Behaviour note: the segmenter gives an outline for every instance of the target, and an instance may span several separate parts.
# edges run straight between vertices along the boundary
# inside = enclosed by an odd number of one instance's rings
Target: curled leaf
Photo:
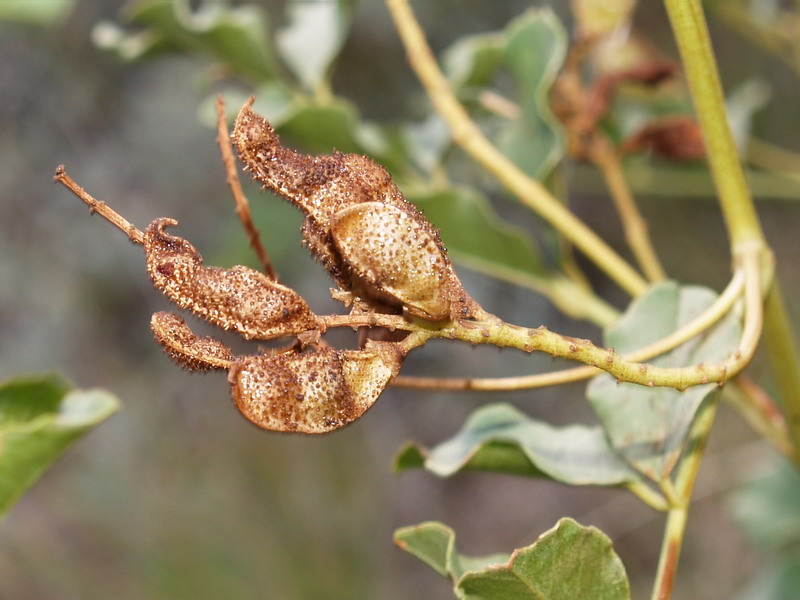
[[[279,354],[239,357],[228,374],[235,404],[245,417],[258,426],[268,430],[312,434],[326,433],[342,427],[359,418],[372,406],[388,383],[399,371],[403,357],[393,344],[369,341],[364,350],[342,351],[327,347],[318,348],[315,352],[300,352],[294,349]]]
[[[194,334],[180,316],[166,312],[157,312],[151,318],[151,329],[156,340],[162,347],[167,355],[178,364],[192,371],[206,371],[214,369],[222,369],[226,370],[230,368],[234,358],[231,350],[220,341],[210,337],[200,337]]]
[[[478,307],[465,292],[453,269],[437,232],[416,207],[407,201],[392,181],[386,169],[365,156],[338,153],[316,156],[304,155],[283,147],[269,122],[251,110],[252,97],[243,107],[237,117],[232,138],[241,159],[253,176],[271,190],[287,198],[307,216],[302,232],[309,249],[342,288],[396,309],[402,304],[414,315],[434,320],[473,316]],[[420,269],[424,289],[408,289],[409,276],[400,273],[409,266]]]
[[[161,218],[154,221],[145,232],[144,241],[148,272],[156,287],[181,308],[190,310],[211,323],[226,330],[233,329],[248,339],[267,339],[303,332],[316,327],[316,318],[306,303],[296,292],[269,279],[264,274],[244,266],[236,266],[230,269],[203,266],[202,257],[188,241],[165,233],[164,228],[178,223],[171,219]]]
[[[394,536],[395,543],[402,549],[416,556],[452,582],[456,597],[466,600],[498,599],[511,600],[630,600],[630,588],[624,566],[613,548],[611,540],[600,530],[582,525],[570,518],[562,518],[553,528],[543,534],[531,545],[517,549],[510,555],[495,555],[480,557],[466,556],[458,552],[454,531],[441,523],[429,522],[396,530]]]

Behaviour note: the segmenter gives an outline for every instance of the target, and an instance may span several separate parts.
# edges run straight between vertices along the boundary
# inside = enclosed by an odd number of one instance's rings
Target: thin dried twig
[[[70,177],[67,173],[64,165],[59,165],[56,170],[54,181],[60,183],[66,187],[74,194],[88,205],[91,213],[97,213],[125,233],[130,240],[137,244],[143,245],[144,241],[144,234],[132,224],[112,209],[104,202],[97,200],[89,194]]]
[[[230,136],[227,126],[224,102],[220,94],[216,100],[218,139],[217,139],[226,173],[226,180],[231,190],[236,206],[236,212],[248,237],[249,244],[254,251],[265,273],[276,282],[278,278],[268,254],[261,241],[259,232],[253,223],[248,200],[244,194],[238,174],[237,168],[230,141]]]

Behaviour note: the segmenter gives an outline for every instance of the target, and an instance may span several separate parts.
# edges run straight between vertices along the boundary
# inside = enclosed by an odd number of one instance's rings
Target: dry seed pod
[[[280,354],[238,357],[229,373],[234,402],[245,417],[258,426],[267,430],[316,434],[333,431],[357,419],[372,406],[388,383],[399,371],[403,357],[394,344],[370,342],[363,351],[341,351],[328,347],[319,348],[316,352],[299,352],[294,350]]]
[[[251,110],[252,97],[242,108],[236,120],[232,138],[241,159],[253,176],[271,190],[285,197],[306,214],[303,235],[310,250],[342,288],[397,309],[404,305],[413,315],[428,319],[465,318],[474,316],[479,308],[464,290],[453,269],[437,232],[417,208],[404,198],[385,169],[370,159],[359,155],[335,153],[331,155],[307,156],[283,147],[268,121]],[[427,264],[424,278],[415,282],[397,275],[405,266]],[[412,228],[406,231],[398,226],[382,227],[372,232],[368,231],[371,226],[381,224],[381,218],[371,214],[379,205],[382,216]],[[356,239],[341,240],[342,235],[352,235],[357,231],[370,235],[369,251],[381,248],[380,253],[367,255],[365,247]],[[373,267],[376,263],[400,257],[403,263],[396,265],[385,264],[380,273]],[[380,275],[394,273],[393,281],[382,281]],[[369,205],[370,209],[358,210],[362,205]],[[371,270],[377,277],[365,277]]]
[[[448,265],[430,232],[406,213],[388,205],[371,202],[348,207],[335,214],[331,225],[332,239],[340,254],[347,257],[353,276],[353,290],[358,296],[361,287],[379,292],[383,301],[385,296],[399,300],[411,312],[428,319],[439,320],[450,317],[450,303]]]
[[[241,109],[236,119],[231,137],[240,158],[254,177],[269,189],[286,198],[312,219],[325,226],[333,213],[349,205],[372,201],[396,204],[407,202],[393,183],[389,174],[384,168],[365,156],[335,152],[331,155],[308,156],[282,146],[277,135],[269,122],[251,109],[254,98],[251,97]]]
[[[292,290],[267,278],[264,274],[244,266],[236,266],[230,269],[203,266],[202,257],[188,241],[165,233],[164,228],[178,224],[174,219],[161,218],[156,220],[145,230],[144,241],[148,272],[156,287],[181,308],[190,310],[199,316],[226,330],[234,329],[247,339],[267,339],[299,333],[317,327],[317,319],[303,299]]]
[[[192,332],[181,317],[172,313],[164,312],[157,312],[152,316],[151,327],[154,337],[169,357],[182,366],[192,371],[206,371],[214,369],[220,369],[227,370],[232,366],[234,357],[230,349],[218,340],[210,337],[199,337]]]

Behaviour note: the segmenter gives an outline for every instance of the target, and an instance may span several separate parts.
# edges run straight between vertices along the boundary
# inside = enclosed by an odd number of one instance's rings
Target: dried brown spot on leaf
[[[383,167],[365,156],[337,153],[321,156],[306,156],[283,147],[269,122],[251,110],[252,98],[242,107],[235,124],[232,139],[241,159],[253,176],[271,190],[285,197],[307,215],[302,234],[310,250],[342,288],[375,301],[375,309],[385,309],[387,305],[396,311],[405,305],[412,314],[427,319],[466,318],[476,315],[478,307],[464,290],[453,269],[437,232],[417,208],[405,199]],[[400,271],[410,265],[425,266],[423,279],[411,291],[406,284],[414,275],[401,276]],[[356,229],[368,236],[369,242],[366,247],[351,238]],[[381,218],[389,218],[395,225],[382,223]],[[396,264],[383,263],[396,258],[401,261]],[[382,217],[376,217],[370,211],[379,211]],[[375,231],[369,232],[370,226],[379,226]],[[383,275],[389,275],[394,279],[384,280]],[[374,267],[383,262],[381,270]]]
[[[355,420],[371,407],[390,380],[399,370],[403,358],[392,344],[369,343],[366,349],[357,351],[341,351],[328,347],[319,348],[314,352],[301,352],[294,350],[274,355],[238,357],[229,374],[234,402],[245,417],[258,426],[268,430],[314,434],[330,432]]]
[[[171,219],[161,218],[154,221],[146,230],[144,240],[148,272],[156,287],[181,308],[190,310],[213,324],[226,330],[233,329],[248,339],[268,339],[302,332],[317,327],[316,318],[304,300],[294,291],[267,278],[264,274],[244,266],[236,266],[230,269],[203,266],[202,257],[188,241],[165,233],[164,228],[178,223]]]
[[[220,341],[210,337],[199,337],[192,332],[180,316],[166,312],[157,312],[152,316],[151,327],[154,337],[169,357],[182,366],[192,371],[206,371],[216,369],[228,370],[233,363],[234,358],[231,350]]]

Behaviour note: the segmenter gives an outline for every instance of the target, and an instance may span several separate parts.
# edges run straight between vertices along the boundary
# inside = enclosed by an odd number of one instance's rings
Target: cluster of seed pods
[[[343,291],[350,294],[359,311],[393,313],[436,321],[474,317],[478,307],[461,286],[437,232],[416,207],[405,200],[383,167],[363,156],[337,153],[323,156],[307,156],[283,147],[268,121],[251,110],[252,98],[240,111],[231,137],[242,161],[256,179],[297,206],[306,216],[302,231],[305,243]],[[360,349],[339,350],[322,343],[296,343],[285,349],[262,354],[237,356],[220,340],[195,335],[181,317],[161,311],[152,316],[151,327],[155,339],[175,362],[193,371],[227,370],[234,402],[245,417],[266,430],[324,434],[358,419],[375,401],[400,368],[406,353],[398,343],[369,340]],[[228,269],[205,266],[199,253],[188,241],[164,231],[178,222],[163,217],[154,221],[143,234],[148,273],[156,287],[176,305],[225,330],[233,330],[246,339],[268,340],[291,335],[305,341],[318,338],[325,326],[296,292],[259,272],[241,265]]]
[[[283,147],[270,123],[252,110],[252,97],[238,113],[231,138],[240,158],[250,173],[268,189],[286,198],[305,214],[303,233],[305,243],[338,285],[375,310],[383,312],[404,312],[428,320],[460,319],[474,317],[479,306],[467,294],[452,267],[438,233],[419,210],[405,199],[383,167],[365,156],[335,152],[330,155],[308,156]]]
[[[227,370],[235,404],[246,418],[264,429],[303,433],[323,433],[337,429],[360,417],[375,401],[389,382],[399,371],[404,355],[394,344],[370,342],[361,350],[337,350],[324,345],[303,349],[297,345],[271,354],[237,356],[218,339],[196,336],[180,316],[166,312],[153,314],[151,329],[156,340],[173,360],[188,369],[198,371]],[[265,340],[307,332],[319,327],[318,319],[299,295],[255,270],[242,266],[226,269],[204,266],[200,255],[188,241],[164,232],[165,226],[177,224],[171,219],[157,219],[145,230],[144,241],[148,272],[155,286],[177,305],[221,328],[234,330],[247,339]]]

